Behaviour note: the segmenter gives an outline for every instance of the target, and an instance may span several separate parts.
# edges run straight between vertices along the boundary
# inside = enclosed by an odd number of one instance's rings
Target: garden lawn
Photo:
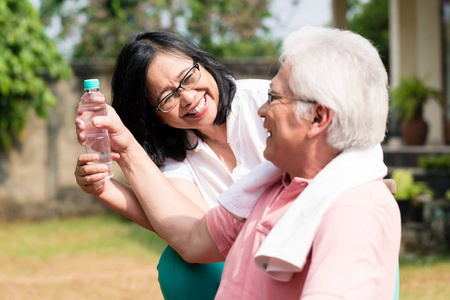
[[[167,244],[155,234],[144,229],[133,223],[115,215],[101,216],[47,221],[31,223],[12,223],[0,224],[0,300],[10,300],[99,299],[115,300],[136,299],[163,300],[158,284],[156,266],[160,255]],[[402,257],[400,261],[400,300],[431,299],[435,300],[450,299],[450,255],[445,256]]]
[[[0,299],[16,300],[49,299],[112,299],[163,299],[158,284],[156,267],[159,257],[166,245],[157,235],[117,216],[100,216],[62,220],[56,220],[33,223],[0,224]]]
[[[439,256],[428,256],[422,257],[418,256],[406,257],[402,257],[400,264],[400,299],[403,300],[423,299],[444,300],[450,299],[450,255],[441,255]]]

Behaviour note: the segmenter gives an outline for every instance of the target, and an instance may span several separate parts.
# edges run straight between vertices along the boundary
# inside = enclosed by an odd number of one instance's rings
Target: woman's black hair
[[[232,73],[220,62],[210,54],[201,50],[192,42],[188,39],[173,33],[162,31],[145,31],[132,37],[122,49],[117,59],[112,81],[112,105],[125,125],[132,133],[158,167],[162,166],[165,159],[169,157],[179,161],[185,160],[186,152],[196,146],[190,144],[187,137],[187,130],[174,128],[162,123],[151,104],[147,83],[147,73],[149,66],[158,53],[163,53],[187,56],[204,67],[216,81],[219,92],[218,112],[214,122],[215,126],[225,122],[230,111],[236,88]]]

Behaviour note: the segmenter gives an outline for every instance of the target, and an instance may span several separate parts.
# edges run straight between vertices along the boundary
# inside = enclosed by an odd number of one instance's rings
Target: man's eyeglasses
[[[190,68],[181,81],[178,87],[174,90],[165,96],[157,104],[155,109],[166,113],[170,111],[180,102],[181,96],[180,89],[186,90],[191,90],[197,84],[200,79],[201,75],[198,63],[195,63],[193,67]]]
[[[304,102],[313,104],[317,104],[317,101],[313,100],[296,98],[291,96],[282,95],[280,94],[272,93],[272,90],[269,89],[268,94],[268,103],[269,105],[272,101],[277,100],[282,98],[286,98],[290,99]]]

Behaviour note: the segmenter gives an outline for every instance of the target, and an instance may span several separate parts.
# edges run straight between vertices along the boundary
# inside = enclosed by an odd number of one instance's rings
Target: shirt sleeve
[[[208,211],[206,218],[208,230],[211,237],[224,257],[226,257],[231,247],[236,239],[243,224],[235,219],[222,206],[218,206]]]
[[[387,193],[381,196],[375,191],[367,191],[355,199],[355,195],[345,195],[353,201],[342,200],[338,205],[332,205],[324,216],[316,234],[311,251],[311,262],[305,283],[302,299],[386,299],[394,294],[396,269],[397,265],[400,234],[397,224],[397,211],[391,201],[384,201],[379,198],[392,197]],[[357,202],[369,204],[364,205]]]

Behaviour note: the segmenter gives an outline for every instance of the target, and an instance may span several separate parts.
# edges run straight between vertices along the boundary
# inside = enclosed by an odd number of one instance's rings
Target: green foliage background
[[[48,114],[49,108],[55,104],[56,100],[44,78],[45,75],[54,78],[68,78],[72,73],[70,66],[58,52],[53,41],[46,36],[37,11],[33,7],[27,0],[0,0],[0,125],[0,151],[9,150],[23,127],[25,123],[29,109],[33,109],[39,116],[44,117]]]
[[[58,38],[63,40],[69,38],[73,32],[74,27],[81,26],[82,35],[81,40],[74,48],[73,59],[84,60],[115,60],[121,48],[132,34],[145,30],[165,30],[179,33],[190,38],[196,42],[200,48],[218,57],[277,57],[280,43],[269,36],[268,30],[263,24],[263,19],[271,16],[268,7],[269,0],[221,0],[217,1],[199,0],[90,0],[89,5],[84,7],[79,7],[74,11],[67,9],[68,0],[42,0],[41,18],[48,25],[53,16],[59,17],[62,23],[62,30]],[[81,14],[87,19],[83,24],[80,19]],[[182,19],[184,26],[177,26]]]
[[[349,6],[349,10],[354,14],[348,21],[348,29],[361,35],[372,41],[377,48],[386,69],[389,72],[389,0],[371,0],[365,3],[359,0],[348,0]]]
[[[263,23],[264,18],[272,16],[267,8],[271,0],[221,0],[217,1],[199,0],[90,0],[88,6],[72,5],[72,9],[64,9],[64,4],[77,2],[66,0],[41,0],[40,15],[27,0],[0,0],[0,151],[8,150],[18,138],[19,134],[25,123],[29,110],[33,109],[39,116],[45,117],[51,107],[56,101],[47,84],[45,78],[63,79],[72,76],[71,67],[58,52],[53,40],[46,36],[44,26],[49,25],[52,17],[57,16],[61,19],[62,29],[58,38],[62,40],[72,38],[74,28],[79,27],[82,33],[81,40],[75,47],[72,59],[93,59],[108,60],[115,59],[130,35],[139,31],[151,29],[174,31],[180,30],[176,25],[180,18],[185,21],[185,31],[180,33],[191,38],[198,43],[200,47],[218,57],[278,57],[281,41],[273,39]],[[388,70],[389,63],[388,0],[374,0],[364,3],[359,0],[349,0],[349,8],[354,12],[349,22],[349,28],[372,40],[379,50]],[[85,16],[86,22],[80,24],[80,16]],[[165,15],[166,25],[163,21]]]

